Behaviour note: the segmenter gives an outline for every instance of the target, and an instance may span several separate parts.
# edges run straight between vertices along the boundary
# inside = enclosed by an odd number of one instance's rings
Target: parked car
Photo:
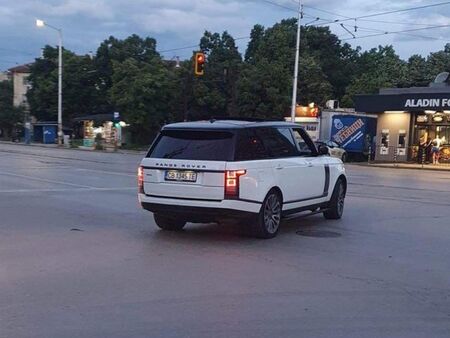
[[[317,147],[322,146],[327,148],[328,150],[328,154],[333,157],[338,158],[342,160],[342,162],[346,162],[348,159],[348,155],[345,149],[341,148],[336,142],[332,141],[315,141]]]
[[[197,121],[166,125],[152,144],[138,171],[139,200],[143,208],[153,213],[156,224],[164,230],[180,230],[189,222],[198,223],[219,222],[232,219],[250,227],[254,235],[261,238],[272,238],[277,234],[283,217],[305,211],[322,214],[328,219],[342,218],[347,187],[347,179],[342,161],[328,156],[321,156],[329,150],[323,147],[317,149],[305,130],[295,124],[283,122],[263,122],[228,120]]]

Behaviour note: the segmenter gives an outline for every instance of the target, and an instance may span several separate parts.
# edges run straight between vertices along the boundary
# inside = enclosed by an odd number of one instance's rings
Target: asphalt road
[[[141,155],[109,154],[0,144],[0,337],[16,338],[89,337],[344,337],[450,337],[450,173],[372,168],[348,165],[350,183],[344,218],[339,221],[326,221],[321,215],[286,221],[279,236],[272,240],[259,240],[244,236],[236,226],[190,225],[181,233],[168,233],[157,230],[150,213],[141,210],[137,202],[135,171]]]

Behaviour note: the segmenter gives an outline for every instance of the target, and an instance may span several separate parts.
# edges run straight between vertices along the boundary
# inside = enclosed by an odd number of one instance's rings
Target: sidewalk
[[[115,152],[110,152],[103,150],[94,150],[78,148],[64,147],[65,146],[60,147],[56,144],[51,144],[33,143],[27,144],[19,142],[4,141],[0,141],[0,144],[13,145],[21,146],[26,147],[37,147],[51,149],[51,148],[56,149],[71,150],[87,152],[108,153],[112,153],[112,154],[116,153],[121,154],[145,154],[147,150],[133,150],[119,149]]]
[[[371,167],[402,169],[424,170],[437,171],[449,171],[450,173],[450,164],[441,164],[439,165],[427,164],[403,163],[378,163],[375,162],[371,163],[352,163],[350,164]]]

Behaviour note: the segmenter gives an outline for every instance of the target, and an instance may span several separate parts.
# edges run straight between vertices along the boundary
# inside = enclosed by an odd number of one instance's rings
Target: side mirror
[[[329,155],[329,151],[327,146],[323,145],[319,145],[318,150],[319,155]]]

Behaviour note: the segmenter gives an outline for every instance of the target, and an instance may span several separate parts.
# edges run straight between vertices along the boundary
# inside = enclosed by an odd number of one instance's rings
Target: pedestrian
[[[432,142],[433,146],[432,147],[432,154],[433,164],[439,164],[439,160],[440,154],[441,144],[444,142],[442,141],[446,138],[441,139],[438,134],[435,139]]]

